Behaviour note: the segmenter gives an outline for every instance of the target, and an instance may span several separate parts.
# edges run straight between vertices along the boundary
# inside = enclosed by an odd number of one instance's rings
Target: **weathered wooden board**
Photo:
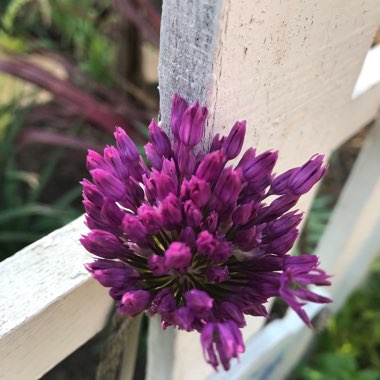
[[[324,267],[329,273],[333,274],[333,285],[331,290],[334,300],[333,309],[337,310],[344,302],[347,296],[366,272],[369,262],[376,253],[376,248],[370,240],[371,235],[380,235],[379,225],[380,220],[380,117],[371,130],[342,191],[329,223],[319,244],[316,252],[320,257]],[[372,251],[365,254],[367,242],[372,247]],[[380,242],[377,248],[380,254]]]
[[[372,110],[358,111],[362,122],[350,121],[351,96],[365,57],[377,29],[380,17],[380,11],[377,0],[358,1],[352,0],[305,2],[301,0],[276,2],[256,1],[185,1],[165,0],[163,9],[162,30],[159,74],[160,84],[162,124],[167,125],[169,120],[170,100],[173,92],[178,91],[191,101],[198,100],[207,104],[210,110],[210,116],[207,133],[227,131],[236,119],[247,119],[250,126],[247,146],[255,145],[262,149],[280,148],[284,155],[280,163],[284,167],[303,159],[317,151],[329,152],[338,143],[347,138],[375,114],[380,98],[379,88],[372,96],[375,101]],[[299,154],[290,159],[288,154],[295,151]]]
[[[364,62],[353,92],[352,98],[356,98],[366,92],[374,86],[376,86],[380,81],[380,43],[371,48],[368,52]]]
[[[82,217],[62,228],[56,231],[19,252],[0,264],[0,379],[9,380],[32,379],[38,378],[90,338],[103,327],[111,306],[111,302],[106,290],[93,281],[82,265],[91,259],[78,242],[80,235],[86,232]]]

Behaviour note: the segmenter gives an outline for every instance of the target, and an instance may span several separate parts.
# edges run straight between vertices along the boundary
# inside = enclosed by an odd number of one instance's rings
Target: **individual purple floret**
[[[245,326],[245,315],[268,317],[265,305],[269,298],[281,296],[309,326],[310,321],[303,308],[306,301],[326,303],[331,301],[309,290],[307,285],[330,285],[329,276],[318,267],[318,257],[311,255],[291,256],[289,253],[298,235],[298,227],[303,215],[292,209],[301,195],[309,191],[324,175],[323,156],[316,155],[303,165],[276,176],[273,172],[279,152],[268,151],[258,155],[252,147],[245,151],[236,166],[228,165],[228,161],[240,156],[246,129],[246,121],[236,122],[227,137],[214,136],[209,152],[200,151],[198,146],[204,134],[207,110],[196,103],[190,105],[178,95],[174,95],[171,122],[173,143],[154,119],[149,126],[150,141],[145,147],[151,170],[139,154],[135,145],[121,128],[115,129],[116,147],[106,147],[103,156],[90,150],[87,160],[87,166],[94,182],[83,180],[83,194],[87,225],[92,232],[81,239],[83,246],[95,256],[95,261],[86,265],[89,272],[104,286],[110,288],[110,296],[115,299],[119,313],[134,316],[145,311],[148,316],[160,314],[163,328],[174,326],[182,330],[199,332],[206,361],[216,369],[221,365],[228,371],[232,358],[237,358],[245,349],[240,329]]]

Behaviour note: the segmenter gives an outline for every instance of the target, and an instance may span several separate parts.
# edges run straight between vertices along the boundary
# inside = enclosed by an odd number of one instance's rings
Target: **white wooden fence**
[[[168,129],[171,95],[177,91],[190,101],[199,100],[209,107],[210,115],[207,125],[206,146],[211,134],[228,131],[236,119],[247,119],[249,127],[246,146],[257,146],[259,150],[280,149],[279,171],[298,165],[317,152],[329,155],[339,145],[375,118],[380,104],[380,47],[369,48],[380,22],[380,4],[378,0],[326,0],[316,1],[294,0],[271,1],[259,0],[164,0],[162,20],[159,73],[161,101],[161,124]],[[111,307],[111,302],[104,289],[92,280],[82,264],[90,259],[77,240],[86,230],[80,218],[26,248],[0,264],[0,379],[25,380],[38,378],[97,333],[104,326]],[[198,334],[180,333],[169,329],[163,333],[157,320],[152,319],[149,331],[147,380],[283,379],[299,359],[311,340],[312,334],[291,311],[282,320],[277,320],[263,327],[259,319],[251,320],[245,331],[248,351],[242,356],[240,365],[233,365],[230,372],[215,374],[202,360]],[[347,182],[317,250],[325,270],[335,274],[332,287],[328,290],[335,302],[329,307],[335,313],[364,275],[371,260],[380,249],[380,121],[369,135]],[[307,211],[314,195],[310,193],[299,207]],[[324,306],[308,304],[309,314],[316,315]],[[125,344],[131,353],[137,347],[128,345],[133,339]],[[131,371],[125,371],[124,379],[129,379]]]

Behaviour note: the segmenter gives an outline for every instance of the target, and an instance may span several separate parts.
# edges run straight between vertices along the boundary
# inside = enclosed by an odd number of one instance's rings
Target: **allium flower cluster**
[[[83,180],[83,193],[87,227],[92,231],[81,239],[83,246],[97,258],[85,266],[103,286],[110,288],[109,295],[116,300],[118,311],[131,317],[145,311],[148,316],[160,314],[163,328],[175,326],[182,330],[199,332],[206,361],[216,369],[220,364],[228,371],[231,358],[236,358],[245,350],[240,329],[245,326],[245,315],[268,317],[265,303],[272,297],[281,296],[309,326],[310,320],[302,308],[306,301],[325,303],[331,301],[308,290],[307,285],[329,285],[328,277],[318,266],[318,258],[312,255],[290,256],[289,252],[298,236],[297,226],[302,218],[302,214],[291,210],[302,194],[307,193],[324,174],[323,156],[316,155],[303,165],[277,176],[272,173],[278,156],[278,152],[270,151],[259,154],[252,148],[247,149],[235,167],[227,165],[229,161],[238,157],[242,149],[246,128],[246,121],[236,122],[227,137],[215,136],[207,153],[196,149],[204,134],[207,109],[196,103],[190,105],[177,94],[173,99],[171,122],[173,144],[154,119],[149,126],[150,141],[144,148],[152,169],[150,169],[139,154],[135,145],[121,128],[115,129],[116,146],[105,147],[104,156],[90,150],[87,159],[87,166],[94,182]]]

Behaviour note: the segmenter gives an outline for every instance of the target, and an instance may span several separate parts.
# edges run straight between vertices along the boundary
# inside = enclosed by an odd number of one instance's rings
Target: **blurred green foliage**
[[[315,351],[309,364],[301,366],[297,372],[297,379],[302,380],[380,380],[380,294],[379,290],[380,276],[380,258],[377,258],[372,265],[370,274],[365,284],[353,293],[345,305],[336,316],[330,320],[326,329],[318,338]]]
[[[43,47],[58,51],[69,56],[77,62],[79,69],[101,83],[110,85],[112,81],[112,66],[116,52],[116,44],[111,32],[112,26],[115,21],[109,11],[110,3],[106,1],[81,0],[83,1],[65,0],[50,1],[46,0],[13,0],[2,6],[0,21],[0,46],[19,53],[28,51],[36,48]]]
[[[9,0],[0,2],[0,58],[3,62],[2,71],[9,74],[5,67],[16,67],[10,74],[50,91],[51,100],[36,100],[36,104],[28,106],[26,96],[7,105],[0,104],[0,260],[12,254],[26,245],[67,223],[80,213],[72,206],[73,202],[78,205],[81,191],[79,185],[64,195],[60,186],[62,179],[56,170],[64,155],[72,162],[73,155],[68,155],[63,147],[71,145],[60,136],[69,137],[86,145],[100,146],[108,141],[108,135],[104,133],[105,126],[117,124],[123,125],[121,121],[125,119],[125,127],[138,131],[138,135],[147,135],[145,105],[119,89],[119,82],[114,80],[114,67],[121,44],[119,40],[120,30],[126,22],[111,2],[104,0],[56,0]],[[23,148],[19,141],[26,141],[27,131],[40,133],[27,143],[36,146],[33,158],[39,165],[25,165],[30,157],[24,157],[20,165],[20,153]],[[57,72],[64,67],[68,77],[63,80],[57,75],[57,81],[43,82],[43,76],[50,73],[55,75],[54,64],[58,68]],[[67,171],[71,177],[68,182],[78,182],[83,175],[78,164],[74,163],[78,170]],[[98,117],[89,118],[87,114],[79,112],[89,105],[99,110]],[[82,102],[79,110],[66,100],[76,94]],[[12,99],[17,86],[6,89],[9,94],[5,99]],[[26,61],[32,55],[39,59],[39,64],[33,66],[33,60]],[[42,143],[52,155],[47,159]],[[91,128],[100,126],[99,132]],[[58,147],[46,146],[49,142]],[[30,73],[26,77],[18,73]],[[48,64],[45,71],[43,60]],[[25,119],[26,114],[34,116],[29,118]],[[58,83],[63,91],[57,90]],[[145,99],[145,93],[139,97]],[[75,133],[74,123],[78,127]]]
[[[44,236],[51,231],[64,225],[72,220],[80,214],[78,210],[71,206],[72,202],[80,197],[81,190],[79,185],[66,193],[60,195],[50,204],[43,203],[40,199],[49,184],[56,174],[55,170],[64,150],[63,148],[58,149],[50,156],[41,172],[37,173],[21,170],[18,166],[17,158],[20,148],[15,141],[27,111],[26,107],[22,112],[15,101],[7,105],[0,107],[0,260],[4,259],[28,244]]]

